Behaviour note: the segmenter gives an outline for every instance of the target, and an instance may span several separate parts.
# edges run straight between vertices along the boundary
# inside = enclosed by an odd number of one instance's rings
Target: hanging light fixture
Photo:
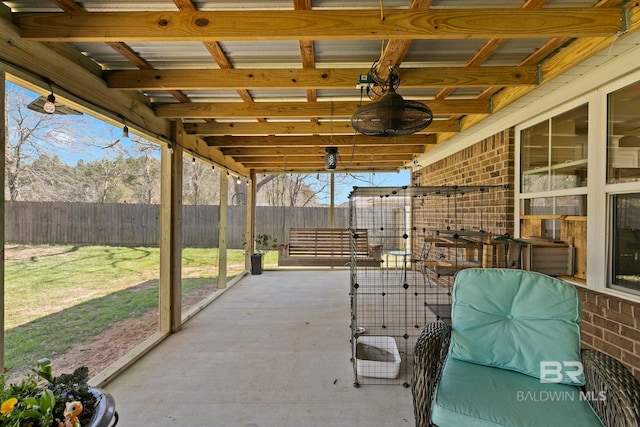
[[[338,148],[336,147],[326,147],[325,152],[326,150],[325,159],[325,168],[328,170],[334,170],[337,168],[338,160]]]
[[[43,110],[47,113],[51,114],[55,113],[56,107],[56,103],[55,105],[56,100],[53,91],[51,83],[49,83],[50,91],[51,93],[48,95],[46,100],[43,106]]]
[[[126,123],[126,120],[123,116],[123,123],[124,125],[122,129],[122,138],[129,139],[129,129]]]
[[[389,67],[388,77],[384,80],[378,73],[378,61],[372,65],[369,75],[374,83],[372,92],[378,99],[368,104],[362,105],[356,110],[351,119],[352,128],[365,135],[372,136],[389,137],[413,134],[429,126],[433,119],[433,114],[429,107],[417,101],[404,100],[402,96],[395,92],[400,82],[399,70],[398,66]]]

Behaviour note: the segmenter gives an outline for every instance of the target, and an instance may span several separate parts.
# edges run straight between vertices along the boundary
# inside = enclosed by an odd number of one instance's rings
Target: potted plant
[[[65,374],[55,377],[52,374],[51,362],[47,359],[41,359],[31,373],[27,374],[21,381],[9,384],[6,367],[0,374],[0,426],[15,427],[23,426],[42,427],[112,427],[116,425],[118,418],[115,409],[115,402],[112,396],[104,391],[88,386],[88,368],[84,367],[79,368],[70,374]]]
[[[251,255],[251,275],[257,275],[262,274],[263,268],[263,257],[267,250],[273,249],[277,249],[277,239],[267,234],[260,234],[255,237],[256,247],[256,252]]]

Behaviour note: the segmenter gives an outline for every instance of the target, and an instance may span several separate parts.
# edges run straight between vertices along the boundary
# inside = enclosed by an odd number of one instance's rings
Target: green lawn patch
[[[159,248],[88,246],[43,246],[7,246],[5,268],[5,364],[15,370],[34,364],[34,360],[64,352],[75,344],[85,342],[125,319],[140,316],[158,308]],[[183,253],[183,296],[200,291],[207,287],[214,289],[218,272],[218,249],[184,248]],[[232,277],[244,269],[243,250],[228,250],[228,276]],[[274,263],[277,255],[272,255]]]

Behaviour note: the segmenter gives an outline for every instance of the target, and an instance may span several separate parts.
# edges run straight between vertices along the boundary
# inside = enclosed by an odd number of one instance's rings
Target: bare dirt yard
[[[54,375],[73,372],[77,367],[88,366],[90,378],[105,369],[158,330],[158,311],[146,313],[143,317],[127,319],[102,333],[89,342],[80,344],[61,354],[50,357],[54,371]]]

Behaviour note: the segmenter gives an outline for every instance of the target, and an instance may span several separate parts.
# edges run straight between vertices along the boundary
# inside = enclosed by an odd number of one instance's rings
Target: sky
[[[347,196],[352,190],[354,186],[363,187],[398,187],[406,185],[410,185],[410,170],[401,170],[398,172],[391,172],[361,173],[357,174],[360,179],[353,179],[347,182],[341,183],[336,178],[336,191],[335,204],[338,205],[348,202]]]

